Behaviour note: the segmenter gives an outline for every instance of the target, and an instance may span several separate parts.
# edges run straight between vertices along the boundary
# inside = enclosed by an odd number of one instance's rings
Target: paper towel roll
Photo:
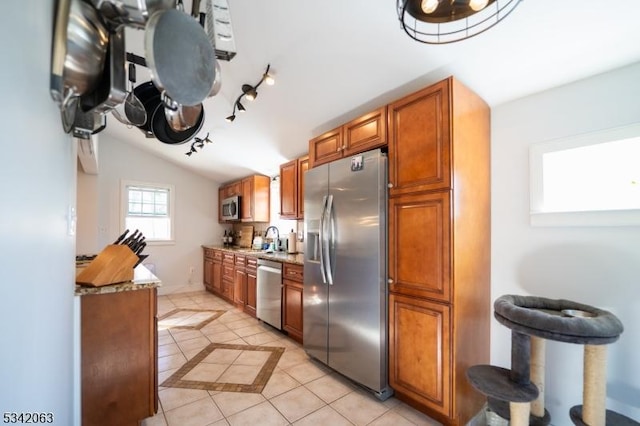
[[[287,249],[288,253],[296,253],[296,243],[297,237],[296,239],[296,234],[292,229],[288,236],[287,245]]]

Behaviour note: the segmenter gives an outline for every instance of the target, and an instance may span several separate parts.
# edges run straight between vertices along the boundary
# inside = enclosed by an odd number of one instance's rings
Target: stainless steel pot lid
[[[199,104],[208,97],[211,92],[215,78],[215,52],[204,30],[195,19],[187,14],[176,9],[169,9],[155,12],[148,21],[145,33],[145,53],[148,67],[154,83],[160,90],[164,90],[170,98],[180,104],[191,106]]]

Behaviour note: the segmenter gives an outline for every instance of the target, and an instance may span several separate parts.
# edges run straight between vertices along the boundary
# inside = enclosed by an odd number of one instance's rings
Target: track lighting
[[[232,114],[225,120],[232,123],[235,119],[236,110],[240,112],[245,112],[246,110],[244,106],[240,102],[243,96],[248,100],[251,101],[255,100],[258,94],[257,90],[260,85],[264,82],[268,85],[273,85],[275,82],[274,76],[269,73],[270,67],[270,63],[267,67],[260,80],[256,85],[244,84],[241,86],[242,94],[238,96],[234,104]]]
[[[212,143],[212,141],[209,137],[209,133],[207,133],[207,134],[204,139],[203,139],[196,137],[194,142],[192,143],[189,151],[185,153],[185,155],[190,156],[194,153],[198,153],[197,149],[201,149],[204,147],[205,143]]]

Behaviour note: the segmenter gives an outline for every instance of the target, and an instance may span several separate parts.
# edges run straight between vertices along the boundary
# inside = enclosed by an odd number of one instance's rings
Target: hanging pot
[[[167,144],[182,144],[193,138],[201,129],[204,122],[204,108],[201,108],[192,127],[181,131],[176,131],[170,127],[165,115],[165,105],[160,92],[153,82],[149,81],[141,84],[134,89],[134,93],[143,104],[148,118],[146,123],[142,126],[137,126],[143,131],[147,137],[155,137],[160,141]]]
[[[124,25],[143,30],[149,18],[154,12],[162,10],[173,9],[176,7],[176,0],[91,0],[91,2],[100,13],[111,28],[114,29]]]
[[[53,38],[51,79],[50,88],[52,97],[59,105],[64,115],[64,110],[73,108],[70,104],[72,99],[91,92],[96,88],[103,73],[109,40],[109,34],[98,13],[91,5],[80,0],[60,0],[58,6]]]
[[[204,30],[194,18],[184,12],[174,9],[153,12],[147,23],[145,33],[145,52],[147,65],[151,74],[151,78],[157,88],[166,93],[169,98],[181,105],[192,106],[199,104],[207,98],[211,92],[215,78],[215,52]]]

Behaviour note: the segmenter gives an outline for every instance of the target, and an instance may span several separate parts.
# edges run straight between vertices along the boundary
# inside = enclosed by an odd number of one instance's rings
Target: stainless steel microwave
[[[240,196],[234,196],[224,199],[222,203],[222,220],[239,220],[240,200]]]

